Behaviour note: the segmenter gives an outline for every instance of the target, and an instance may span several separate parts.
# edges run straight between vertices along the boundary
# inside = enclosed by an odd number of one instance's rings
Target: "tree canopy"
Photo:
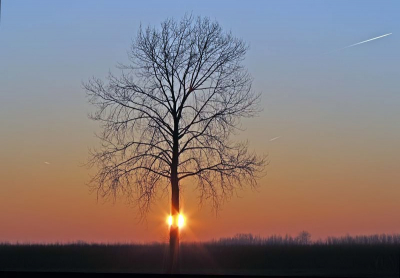
[[[244,117],[254,117],[260,110],[259,104],[260,96],[251,89],[252,79],[242,63],[248,48],[244,41],[235,37],[229,32],[224,32],[218,22],[205,18],[186,16],[178,22],[173,19],[169,19],[163,22],[160,29],[154,27],[140,28],[128,53],[129,62],[118,66],[121,71],[118,75],[110,73],[105,82],[98,78],[93,78],[84,84],[90,103],[96,107],[96,111],[89,117],[94,120],[100,122],[102,131],[98,136],[103,145],[91,153],[90,166],[96,165],[98,170],[91,183],[91,187],[101,197],[116,196],[121,193],[129,197],[138,204],[142,212],[147,212],[157,192],[169,189],[172,177],[176,177],[179,187],[183,186],[182,181],[188,178],[194,178],[201,200],[209,199],[215,208],[237,188],[245,185],[256,186],[258,175],[262,173],[266,162],[266,157],[250,153],[246,142],[232,142],[232,135],[239,127],[240,119]]]

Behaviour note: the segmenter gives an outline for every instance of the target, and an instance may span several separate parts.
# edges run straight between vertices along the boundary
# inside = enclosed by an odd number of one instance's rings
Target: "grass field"
[[[306,276],[308,275],[344,277],[399,277],[399,244],[312,244],[305,245],[297,244],[230,244],[219,242],[209,243],[182,243],[181,248],[181,272],[191,274],[221,274]],[[22,245],[0,244],[0,271],[67,271],[90,272],[123,272],[146,273],[165,273],[168,246],[164,244],[132,245],[71,244],[65,245],[52,244],[48,245]]]

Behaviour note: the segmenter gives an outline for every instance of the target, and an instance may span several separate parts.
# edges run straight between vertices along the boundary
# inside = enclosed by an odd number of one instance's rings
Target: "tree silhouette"
[[[258,105],[260,96],[251,90],[252,79],[241,63],[248,48],[244,42],[223,31],[218,23],[205,18],[186,16],[179,22],[169,19],[163,22],[160,30],[153,27],[141,28],[128,53],[130,65],[119,65],[121,72],[120,77],[110,73],[106,82],[94,77],[84,85],[90,103],[98,108],[90,118],[101,123],[102,133],[98,136],[102,143],[101,148],[91,153],[90,166],[97,165],[98,171],[90,183],[91,187],[101,197],[116,196],[120,193],[132,198],[139,207],[140,212],[145,215],[159,190],[171,189],[171,214],[174,222],[170,228],[170,272],[178,272],[179,230],[177,223],[179,212],[179,192],[184,180],[191,180],[196,183],[200,194],[200,200],[209,199],[214,209],[237,188],[245,185],[256,186],[256,180],[263,171],[267,157],[249,153],[247,143],[233,143],[229,136],[239,128],[240,118],[255,116],[260,109]]]
[[[306,231],[301,231],[303,232],[300,232],[296,238],[297,242],[302,245],[307,245],[311,243],[311,235],[310,233]]]

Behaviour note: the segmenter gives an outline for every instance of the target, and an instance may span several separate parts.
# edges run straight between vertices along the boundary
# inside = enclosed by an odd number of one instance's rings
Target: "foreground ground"
[[[181,244],[181,272],[193,274],[220,274],[305,276],[364,277],[399,277],[399,261],[400,245],[273,245],[228,245],[199,243],[200,244]],[[60,245],[10,245],[2,244],[0,248],[0,271],[52,271],[105,272],[164,273],[166,268],[167,245],[162,244],[142,245],[88,245],[82,244]]]

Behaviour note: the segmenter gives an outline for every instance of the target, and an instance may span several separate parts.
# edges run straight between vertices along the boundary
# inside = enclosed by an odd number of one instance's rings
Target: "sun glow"
[[[180,214],[178,217],[178,227],[181,228],[184,226],[184,222],[185,222],[183,215]]]
[[[181,228],[183,227],[185,223],[185,219],[183,215],[181,214],[178,215],[177,225],[180,229]],[[168,215],[167,222],[170,227],[173,225],[174,221],[173,217],[170,215],[169,217]]]
[[[170,227],[171,225],[172,227],[173,221],[173,219],[171,215],[170,215],[167,220],[167,221]]]

